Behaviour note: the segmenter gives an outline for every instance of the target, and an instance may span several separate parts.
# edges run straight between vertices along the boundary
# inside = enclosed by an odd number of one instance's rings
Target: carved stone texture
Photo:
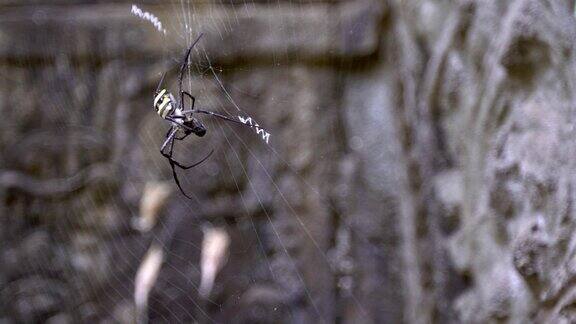
[[[575,97],[573,1],[516,0],[510,1],[355,0],[344,1],[148,2],[141,7],[159,16],[168,31],[166,37],[130,13],[130,2],[107,4],[98,1],[2,3],[0,12],[0,256],[0,322],[130,322],[133,318],[134,274],[151,242],[163,247],[166,260],[150,293],[148,315],[151,322],[421,323],[574,322],[575,286]],[[152,96],[162,73],[168,70],[200,32],[206,33],[195,52],[185,86],[196,98],[196,107],[251,118],[272,134],[268,146],[254,130],[200,116],[209,134],[177,143],[176,158],[189,164],[214,149],[214,155],[200,167],[179,173],[184,189],[195,199],[187,200],[176,190],[157,214],[156,226],[145,234],[133,228],[146,182],[173,180],[169,165],[158,151],[167,126],[153,111]],[[197,296],[202,226],[224,227],[231,239],[228,261],[217,277],[209,301]],[[176,69],[171,69],[164,85],[176,92]]]

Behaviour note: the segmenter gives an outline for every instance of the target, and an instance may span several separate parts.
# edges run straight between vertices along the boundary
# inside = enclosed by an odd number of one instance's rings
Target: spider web
[[[288,262],[291,270],[304,294],[305,303],[311,306],[314,318],[324,318],[315,301],[314,295],[300,270],[301,264],[290,251],[291,242],[286,242],[287,238],[279,233],[282,231],[274,214],[269,212],[265,202],[271,199],[262,197],[271,195],[267,190],[272,190],[275,197],[273,204],[282,206],[287,211],[279,217],[289,217],[298,225],[296,230],[304,234],[312,243],[313,247],[329,269],[335,267],[326,247],[322,248],[312,232],[299,214],[295,205],[290,202],[270,168],[270,164],[277,164],[284,168],[314,195],[314,199],[324,202],[332,212],[336,212],[331,203],[327,201],[323,194],[303,177],[275,146],[276,135],[274,129],[269,129],[265,121],[261,126],[271,133],[272,144],[251,140],[250,137],[260,137],[255,132],[230,123],[218,121],[209,121],[203,118],[208,124],[212,137],[225,144],[218,147],[229,175],[232,180],[240,198],[244,211],[239,211],[249,222],[253,234],[256,238],[257,246],[253,247],[264,260],[272,281],[282,280],[278,270],[272,265],[275,261],[265,252],[271,248],[266,246],[272,237],[278,246],[276,253],[281,253]],[[209,107],[217,107],[217,112],[232,116],[244,116],[256,120],[262,119],[252,111],[237,102],[236,94],[232,94],[229,88],[234,86],[226,82],[226,76],[234,74],[236,68],[221,68],[214,65],[205,47],[206,37],[194,49],[196,59],[188,70],[184,88],[196,97],[196,107],[209,101]],[[183,49],[187,48],[201,32],[215,32],[220,35],[220,40],[225,42],[222,31],[233,33],[235,26],[216,22],[208,26],[199,24],[196,19],[197,11],[193,2],[182,0],[173,8],[176,17],[166,37],[176,37],[182,45]],[[270,233],[265,238],[250,214],[247,199],[241,189],[243,181],[247,187],[246,191],[257,200]],[[202,198],[198,197],[185,173],[180,173],[181,181],[195,200],[195,205],[201,207],[204,203]],[[209,321],[215,320],[205,311],[205,306],[200,305],[190,296],[187,301],[191,303],[199,310],[195,315],[186,313],[194,318],[200,316]],[[218,91],[210,91],[204,86],[199,92],[195,92],[193,82],[204,85],[209,84]],[[260,175],[255,180],[245,165],[245,160],[252,161],[250,168]],[[221,301],[210,299],[206,301],[216,308],[221,307]],[[296,318],[289,306],[286,306],[291,319]],[[363,308],[350,291],[350,295],[355,301],[362,312]],[[179,156],[195,156],[191,150]],[[169,257],[180,258],[176,252],[170,252]],[[247,156],[241,157],[238,149],[247,152]],[[199,272],[198,264],[193,264],[195,271]],[[241,170],[240,179],[234,170]],[[188,213],[195,214],[197,210],[189,209]],[[250,65],[239,68],[250,70]],[[250,6],[250,3],[244,2],[242,6]],[[247,269],[231,269],[240,272]],[[290,141],[280,137],[279,141]],[[232,225],[224,224],[229,230]],[[276,62],[271,68],[282,63]],[[185,244],[185,240],[175,239]],[[227,21],[234,21],[228,17]],[[282,58],[283,53],[277,55]],[[188,292],[189,296],[195,292]],[[193,284],[194,289],[199,288]],[[166,266],[171,266],[169,261]]]
[[[293,132],[286,126],[313,127],[322,121],[318,112],[299,117],[275,108],[291,102],[289,89],[284,93],[276,89],[271,98],[252,93],[246,82],[262,71],[265,76],[259,89],[266,89],[301,62],[297,53],[288,61],[288,47],[274,49],[271,58],[256,62],[223,62],[222,57],[211,54],[210,42],[228,42],[226,35],[242,31],[242,21],[235,15],[243,10],[275,5],[247,1],[231,4],[201,4],[187,0],[166,4],[171,19],[150,18],[156,7],[134,2],[140,10],[133,18],[148,33],[158,33],[158,40],[178,43],[178,49],[166,47],[162,64],[151,65],[149,69],[158,72],[157,82],[167,67],[180,65],[184,52],[201,32],[207,35],[195,46],[182,88],[196,97],[196,107],[225,114],[239,120],[248,118],[270,134],[268,142],[255,124],[251,128],[197,114],[207,127],[208,133],[203,139],[192,136],[175,144],[175,158],[185,164],[196,161],[214,148],[215,154],[203,164],[190,170],[177,170],[184,189],[194,199],[188,200],[179,193],[171,176],[170,167],[158,152],[161,139],[168,125],[157,116],[152,106],[152,92],[145,100],[147,107],[133,106],[134,96],[128,96],[131,104],[91,91],[99,81],[92,70],[65,56],[54,58],[55,76],[47,85],[36,85],[53,100],[46,100],[39,117],[75,115],[69,119],[57,119],[53,128],[70,130],[75,136],[70,147],[62,148],[60,141],[50,139],[53,133],[27,132],[15,146],[35,141],[34,147],[49,147],[61,155],[61,160],[42,162],[64,165],[65,174],[72,174],[90,161],[98,161],[86,173],[100,177],[107,172],[95,156],[109,154],[126,171],[119,186],[111,182],[100,183],[94,193],[87,193],[74,202],[21,203],[38,214],[51,209],[60,217],[47,231],[63,242],[77,241],[78,250],[71,250],[59,242],[55,258],[74,260],[61,270],[66,278],[77,278],[73,272],[98,273],[102,276],[65,284],[75,293],[66,296],[64,304],[79,305],[73,309],[51,309],[48,314],[79,313],[84,320],[111,317],[120,322],[130,313],[135,287],[135,269],[154,245],[160,246],[164,255],[148,298],[147,316],[154,322],[224,322],[242,313],[245,319],[284,320],[284,314],[294,323],[313,318],[325,320],[326,307],[323,295],[339,288],[354,300],[353,287],[341,288],[342,270],[338,268],[336,238],[321,236],[322,228],[338,216],[324,215],[317,220],[311,206],[319,206],[323,213],[337,215],[342,213],[331,199],[331,189],[324,189],[311,172],[329,172],[303,170],[300,164],[310,157],[300,150],[303,144],[293,142]],[[97,235],[107,242],[106,246],[83,231],[93,225],[79,224],[77,215],[86,212],[87,222],[104,222],[101,215],[107,215],[109,223],[139,218],[138,207],[133,202],[138,201],[145,183],[150,179],[166,181],[173,192],[157,225],[148,232],[138,233],[99,229]],[[216,277],[208,298],[198,296],[203,232],[212,228],[224,228],[229,236],[229,258]],[[23,262],[25,271],[53,278],[52,256]],[[117,75],[114,79],[122,81],[101,86],[130,90],[130,76]],[[0,291],[2,303],[25,293],[13,291],[13,285],[5,285]],[[164,85],[175,95],[177,91],[177,69],[171,69]],[[325,291],[313,281],[322,281],[324,274],[333,276],[331,286]],[[103,74],[115,75],[124,63],[112,63]],[[145,120],[136,129],[127,131],[122,127],[134,120]],[[77,165],[65,165],[66,155],[79,155]],[[307,266],[307,262],[321,265],[316,278]],[[20,224],[22,220],[4,213],[6,223]],[[0,70],[0,77],[14,83],[22,80],[9,80],[11,71]],[[88,53],[84,59],[100,64],[98,54]],[[276,4],[291,9],[299,6],[289,1]],[[81,186],[72,184],[63,191],[78,192]],[[93,112],[91,108],[95,102],[106,110]],[[102,200],[110,200],[109,209],[102,210]],[[119,148],[108,148],[108,143],[122,143]],[[125,156],[120,153],[127,145],[131,153]],[[20,120],[9,111],[7,120]],[[364,313],[364,306],[356,299],[358,309]],[[130,14],[133,5],[129,2],[125,14]],[[91,118],[98,120],[89,126],[84,125]],[[337,123],[341,116],[327,116]],[[103,134],[111,125],[113,135]],[[318,161],[328,161],[331,157],[329,152],[324,160],[314,157]],[[81,144],[88,148],[81,151],[75,148]],[[271,310],[259,304],[276,305]],[[64,84],[74,84],[71,92]],[[32,150],[23,150],[19,153],[31,154]],[[24,66],[37,63],[17,62]],[[331,138],[337,141],[337,129]],[[31,237],[44,243],[43,237]],[[70,177],[84,178],[84,173]],[[119,191],[118,198],[109,196]],[[84,290],[97,293],[84,295]]]

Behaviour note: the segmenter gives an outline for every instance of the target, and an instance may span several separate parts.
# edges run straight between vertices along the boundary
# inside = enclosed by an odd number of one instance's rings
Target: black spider
[[[160,150],[161,154],[168,159],[172,168],[174,179],[179,189],[187,198],[192,199],[184,191],[181,186],[174,168],[189,169],[202,163],[209,158],[213,151],[212,149],[209,154],[199,161],[193,164],[187,166],[180,163],[172,158],[174,145],[174,140],[182,140],[192,133],[200,137],[204,136],[207,130],[201,121],[193,117],[193,113],[200,113],[205,114],[243,125],[250,126],[223,115],[209,111],[194,109],[195,101],[195,97],[182,89],[183,76],[188,64],[189,57],[192,49],[203,35],[201,34],[188,49],[180,69],[179,78],[179,101],[175,100],[174,96],[165,89],[160,89],[166,73],[163,74],[154,96],[154,106],[158,114],[164,119],[171,123],[171,127],[166,135],[166,138]],[[188,96],[192,102],[190,109],[185,110],[184,95]]]

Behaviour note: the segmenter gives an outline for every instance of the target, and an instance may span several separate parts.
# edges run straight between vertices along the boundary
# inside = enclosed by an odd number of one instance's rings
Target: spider
[[[187,67],[190,54],[192,49],[204,34],[200,34],[188,49],[186,53],[180,69],[178,82],[179,90],[179,101],[175,99],[171,93],[165,89],[161,88],[166,72],[162,76],[154,96],[154,106],[158,114],[164,119],[170,122],[171,126],[166,135],[164,143],[161,147],[160,152],[170,163],[174,179],[179,189],[186,198],[192,199],[182,188],[175,169],[177,167],[185,170],[195,167],[207,160],[212,155],[213,149],[203,158],[197,162],[190,165],[185,165],[177,161],[172,158],[174,145],[175,140],[183,140],[192,133],[199,137],[203,137],[207,131],[203,123],[192,115],[195,113],[205,114],[242,125],[249,126],[231,118],[214,112],[197,109],[194,109],[195,101],[195,97],[188,92],[182,90],[183,75]],[[184,96],[190,97],[191,105],[190,109],[185,109]]]

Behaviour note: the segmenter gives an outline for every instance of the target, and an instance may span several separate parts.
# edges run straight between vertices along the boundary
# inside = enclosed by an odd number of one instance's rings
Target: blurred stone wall
[[[575,166],[574,30],[573,1],[481,1],[403,0],[202,2],[164,3],[149,1],[138,6],[159,16],[168,30],[166,38],[130,13],[131,2],[8,0],[0,5],[0,211],[0,322],[132,322],[135,272],[152,242],[160,242],[166,257],[148,301],[151,322],[341,322],[345,323],[516,322],[574,322]],[[158,151],[167,127],[152,110],[152,95],[161,74],[180,59],[188,43],[200,32],[205,32],[187,84],[202,108],[234,113],[236,104],[273,134],[268,147],[251,131],[204,119],[211,132],[204,138],[178,143],[177,159],[195,162],[213,147],[216,153],[203,166],[179,173],[185,188],[195,198],[187,201],[174,187],[169,166]],[[197,296],[202,227],[224,227],[232,239],[227,263],[219,274],[209,301]],[[146,234],[133,229],[146,184],[167,180],[173,192],[158,214],[158,224]],[[232,101],[207,69],[212,65]],[[182,29],[187,18],[191,32]]]

